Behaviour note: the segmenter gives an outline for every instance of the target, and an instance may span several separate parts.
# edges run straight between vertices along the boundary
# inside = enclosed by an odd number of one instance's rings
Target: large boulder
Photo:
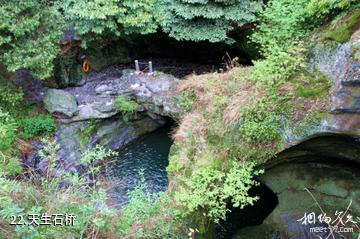
[[[97,126],[97,130],[91,138],[91,145],[100,144],[114,150],[118,150],[130,142],[145,134],[153,131],[164,125],[165,121],[157,121],[148,117],[142,118],[144,119],[136,120],[131,122],[127,122],[121,119],[117,120],[112,119],[106,120],[102,122]]]
[[[73,95],[66,91],[62,90],[53,89],[49,89],[46,93],[44,99],[44,103],[45,107],[50,113],[54,113],[54,114],[63,116],[64,115],[68,117],[73,117],[77,111],[78,109],[76,99]]]
[[[156,120],[164,116],[176,119],[180,116],[181,110],[174,99],[175,93],[173,89],[174,84],[180,80],[171,75],[158,72],[154,75],[141,74],[137,75],[133,70],[117,68],[115,65],[97,73],[90,74],[87,83],[80,87],[71,87],[64,89],[75,96],[79,105],[78,108],[78,114],[74,115],[71,119],[66,120],[67,123],[81,121],[100,119],[107,119],[119,114],[119,110],[115,103],[117,97],[124,96],[132,100],[137,102],[140,106],[137,111],[146,114]]]
[[[165,121],[163,120],[154,120],[148,117],[141,118],[130,121],[126,121],[121,117],[112,117],[112,118],[100,120],[92,121],[73,122],[73,123],[60,125],[59,129],[56,135],[57,141],[61,147],[57,154],[63,167],[60,167],[69,171],[81,169],[80,164],[80,159],[85,150],[95,147],[95,145],[99,144],[107,148],[114,150],[119,150],[127,144],[145,134],[153,131],[164,125]]]

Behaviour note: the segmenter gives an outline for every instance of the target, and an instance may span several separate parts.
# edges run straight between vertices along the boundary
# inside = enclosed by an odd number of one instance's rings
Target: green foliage
[[[55,132],[57,127],[55,121],[53,117],[48,115],[37,115],[39,116],[19,120],[19,128],[22,129],[22,133],[19,136],[25,139],[31,139],[41,135],[48,137],[52,136]]]
[[[177,96],[174,97],[174,98],[176,102],[184,112],[188,112],[191,111],[192,107],[193,107],[193,103],[196,97],[195,92],[191,91],[183,91],[181,95]]]
[[[158,26],[154,15],[155,9],[155,0],[134,1],[130,0],[100,0],[96,1],[74,0],[64,0],[62,6],[66,14],[67,21],[75,25],[75,28],[78,34],[84,38],[83,46],[86,46],[86,40],[92,40],[96,39],[96,36],[105,36],[111,34],[114,36],[120,36],[126,34],[146,34],[155,32]]]
[[[169,159],[169,164],[167,168],[166,167],[166,171],[170,174],[173,174],[180,171],[183,167],[182,163],[181,165],[180,157],[177,155],[172,155]]]
[[[124,114],[131,114],[135,112],[140,106],[136,101],[131,100],[126,97],[122,96],[120,96],[115,99],[115,103],[118,108],[119,111]]]
[[[21,89],[17,89],[9,83],[3,82],[5,81],[4,79],[0,79],[1,84],[0,85],[0,108],[5,111],[15,111],[17,106],[22,102],[24,94],[22,90]]]
[[[329,96],[328,95],[328,93],[331,87],[330,80],[329,78],[321,73],[322,72],[315,72],[311,74],[306,72],[304,72],[301,76],[297,77],[300,79],[298,79],[293,82],[295,86],[295,95],[298,97],[306,97],[304,98],[316,97],[320,98]]]
[[[117,156],[117,152],[112,151],[107,149],[100,145],[96,145],[94,149],[88,150],[84,152],[80,161],[85,166],[89,167],[89,172],[92,176],[93,179],[95,174],[99,173],[99,172],[101,168],[99,165],[102,161],[103,160],[108,158]]]
[[[194,1],[184,0],[160,0],[159,3],[158,9],[160,13],[160,24],[165,32],[175,39],[180,40],[202,41],[207,40],[211,42],[224,42],[222,41],[232,42],[233,40],[228,37],[227,33],[235,28],[235,26],[242,27],[244,24],[256,21],[255,14],[261,10],[262,5],[261,1],[251,0],[230,0],[232,1],[224,0],[215,1],[205,0],[198,0]]]
[[[22,166],[17,157],[15,157],[12,155],[8,153],[5,153],[0,151],[0,175],[9,176],[15,176],[22,172]]]
[[[9,150],[13,144],[16,138],[16,134],[17,126],[15,122],[8,113],[3,113],[0,109],[0,151],[4,152]]]
[[[249,196],[248,193],[251,187],[257,185],[257,182],[253,180],[253,176],[263,172],[254,170],[255,163],[246,163],[240,166],[237,162],[233,162],[231,168],[227,173],[210,167],[204,168],[193,174],[190,179],[185,179],[185,185],[187,186],[176,193],[176,197],[186,209],[186,214],[189,215],[198,210],[202,209],[208,218],[217,223],[222,219],[225,219],[226,214],[229,210],[226,204],[230,201],[234,207],[238,207],[242,208],[248,205],[252,205],[259,198]]]
[[[357,2],[357,0],[310,0],[309,5],[308,3],[307,9],[310,15],[320,17],[322,18],[329,15],[334,13],[336,11],[348,9],[352,4]]]
[[[335,26],[330,28],[325,34],[325,39],[327,39],[335,41],[340,43],[344,43],[350,40],[352,34],[357,30],[360,25],[360,10],[358,10],[349,16],[344,19],[346,20],[342,19],[345,17],[341,16],[339,17],[341,18],[335,19]]]
[[[168,194],[164,193],[152,193],[148,192],[148,188],[142,173],[141,176],[141,180],[133,191],[129,192],[130,202],[121,209],[122,216],[119,222],[121,229],[118,235],[121,238],[146,238],[150,239],[167,238],[171,238],[175,239],[182,238],[186,238],[181,231],[182,229],[179,223],[180,215],[180,211],[174,207],[172,200]],[[133,229],[138,228],[137,231]]]
[[[38,176],[34,174],[26,181],[20,182],[6,178],[1,173],[0,178],[0,223],[3,225],[9,225],[11,215],[24,216],[25,221],[29,222],[26,216],[32,213],[41,214],[46,213],[49,215],[57,213],[64,214],[71,214],[75,216],[75,221],[74,226],[22,226],[20,225],[8,227],[4,230],[0,231],[1,238],[65,238],[90,238],[96,234],[105,236],[115,229],[115,224],[114,219],[118,218],[117,210],[110,207],[107,203],[107,197],[106,190],[100,187],[97,179],[93,178],[93,187],[88,184],[89,174],[83,174],[64,172],[56,177],[53,176],[57,166],[56,154],[59,146],[55,143],[43,138],[44,149],[39,154],[43,160],[49,160],[49,165],[48,170],[45,176]],[[104,160],[110,153],[97,146],[95,151],[87,152],[84,156],[83,162],[85,167],[92,167],[93,161]],[[71,184],[65,188],[61,186],[61,182],[67,182]]]
[[[280,118],[278,114],[272,111],[268,104],[264,101],[260,101],[256,106],[245,111],[242,117],[242,120],[240,128],[241,138],[245,141],[249,143],[270,143],[274,141],[279,140],[281,136],[280,133],[281,126],[280,123]]]
[[[92,134],[93,134],[96,129],[96,124],[94,124],[90,123],[90,124],[80,127],[80,129],[81,135],[80,133],[81,138],[81,142],[83,146],[87,146],[89,143],[90,138]]]
[[[296,1],[286,0],[271,0],[265,9],[260,13],[260,22],[258,26],[258,31],[251,36],[252,40],[259,45],[265,59],[254,62],[254,72],[252,78],[257,81],[264,82],[269,86],[281,84],[285,80],[289,79],[293,74],[305,67],[303,63],[305,59],[303,55],[304,49],[300,40],[309,33],[310,29],[312,28],[312,24],[306,21],[307,13],[306,7],[309,0],[300,0]]]
[[[54,3],[50,1],[35,0],[25,1],[18,0],[12,1],[8,1],[2,0],[0,8],[0,61],[6,64],[8,70],[12,72],[24,68],[29,70],[40,79],[48,78],[52,75],[53,67],[53,61],[56,57],[59,51],[59,47],[58,42],[61,36],[61,18],[58,11],[54,8]]]

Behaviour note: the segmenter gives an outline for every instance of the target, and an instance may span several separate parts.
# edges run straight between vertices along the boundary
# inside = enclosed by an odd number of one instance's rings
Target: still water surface
[[[115,201],[116,204],[120,206],[128,202],[127,192],[133,189],[140,180],[139,172],[143,170],[145,179],[150,191],[155,192],[165,191],[167,189],[168,183],[166,168],[168,164],[168,155],[172,141],[169,136],[170,132],[170,127],[164,127],[139,139],[135,142],[127,146],[120,151],[118,156],[113,163],[108,166],[107,173],[107,177],[112,186],[110,192]]]

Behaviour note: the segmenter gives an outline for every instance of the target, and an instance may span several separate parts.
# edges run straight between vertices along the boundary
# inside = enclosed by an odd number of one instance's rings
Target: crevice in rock
[[[240,228],[254,226],[262,224],[266,218],[274,209],[278,203],[278,199],[276,194],[264,184],[260,183],[260,185],[251,189],[249,193],[252,196],[258,196],[259,200],[252,206],[247,206],[242,209],[234,207],[229,204],[228,209],[231,211],[227,213],[225,221],[221,221],[217,228],[217,232],[216,238],[221,239],[230,238]]]

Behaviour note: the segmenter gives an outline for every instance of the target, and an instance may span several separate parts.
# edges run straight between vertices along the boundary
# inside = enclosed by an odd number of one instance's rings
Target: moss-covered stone
[[[46,93],[44,99],[44,104],[46,109],[51,113],[53,113],[67,116],[68,117],[72,117],[77,111],[78,110],[76,98],[71,94],[68,92],[61,90],[53,89],[49,89]]]
[[[104,47],[100,46],[90,46],[85,52],[87,58],[90,64],[92,70],[98,71],[107,66],[115,64],[129,63],[132,59],[132,55],[131,48],[124,42],[118,42]]]
[[[353,33],[360,27],[360,10],[357,10],[351,14],[340,19],[335,19],[337,20],[334,25],[327,30],[324,35],[324,39],[331,40],[335,41],[339,43],[344,43],[348,41]]]
[[[57,84],[61,87],[74,86],[78,86],[84,84],[86,80],[86,74],[83,72],[81,64],[76,61],[75,56],[67,56],[60,58],[56,61],[55,66],[55,77]]]

